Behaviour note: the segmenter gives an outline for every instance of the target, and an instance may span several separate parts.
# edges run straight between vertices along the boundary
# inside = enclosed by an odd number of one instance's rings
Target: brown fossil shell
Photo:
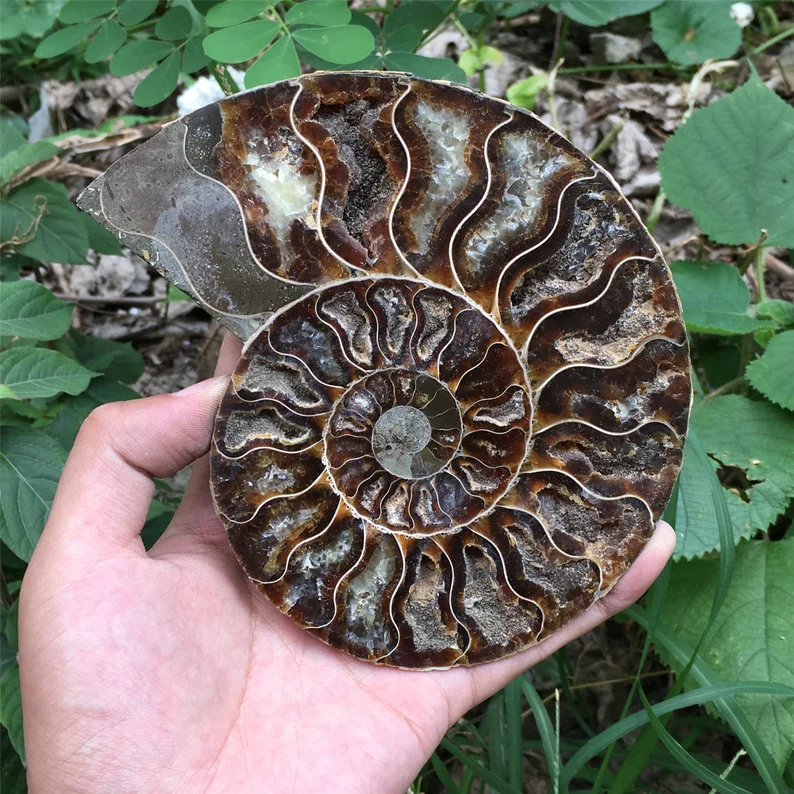
[[[80,204],[247,342],[216,420],[211,459],[213,497],[239,563],[266,598],[316,637],[361,659],[385,665],[422,669],[474,664],[503,657],[543,640],[606,593],[639,555],[668,499],[681,464],[691,393],[686,337],[674,285],[659,250],[609,175],[533,115],[458,85],[425,81],[401,73],[316,73],[231,97],[174,123],[111,168],[82,195]]]

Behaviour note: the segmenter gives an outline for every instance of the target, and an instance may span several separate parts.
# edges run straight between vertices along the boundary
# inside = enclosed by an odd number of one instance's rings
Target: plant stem
[[[660,189],[655,199],[650,212],[646,220],[646,226],[649,232],[653,232],[660,218],[666,199],[666,194],[664,190]]]
[[[727,382],[721,386],[713,390],[703,397],[703,403],[723,394],[728,393],[743,385],[744,381],[744,374]]]
[[[727,779],[727,777],[733,769],[739,759],[745,755],[747,755],[747,751],[742,748],[736,753],[731,761],[724,771],[721,773],[720,777],[723,779]],[[717,789],[711,788],[708,794],[717,794]]]
[[[782,31],[754,49],[749,52],[749,56],[755,56],[763,52],[767,49],[773,46],[779,42],[793,35],[794,35],[794,25],[792,25]]]
[[[555,35],[554,48],[549,67],[550,70],[554,65],[564,54],[564,50],[567,39],[569,23],[569,18],[561,12],[558,13]]]
[[[564,60],[559,60],[555,67],[550,70],[546,90],[546,97],[550,117],[551,125],[554,129],[564,134],[560,126],[557,111],[555,88],[556,77]]]
[[[764,246],[758,246],[755,257],[754,266],[754,272],[756,280],[756,287],[755,304],[766,300],[766,292],[764,280],[764,271],[766,255],[766,250]]]
[[[464,37],[472,50],[478,50],[478,46],[476,41],[472,37],[468,31],[462,24],[456,16],[453,20],[453,23],[458,30]]]
[[[654,63],[650,64],[635,64],[597,65],[581,67],[571,67],[558,70],[560,74],[575,74],[591,72],[625,71],[638,70],[675,70],[680,67],[670,63]]]
[[[610,130],[596,147],[592,151],[589,155],[591,159],[595,160],[604,153],[609,150],[616,140],[619,134],[623,129],[626,123],[626,117],[620,119],[618,123]]]

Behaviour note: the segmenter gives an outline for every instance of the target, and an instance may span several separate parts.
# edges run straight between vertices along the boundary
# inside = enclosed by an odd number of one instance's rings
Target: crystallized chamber
[[[426,81],[396,73],[316,73],[231,97],[175,122],[107,170],[82,196],[79,204],[247,343],[216,418],[211,454],[213,498],[241,567],[269,601],[316,637],[361,659],[385,665],[422,669],[474,664],[510,655],[547,637],[606,593],[639,555],[668,499],[681,464],[691,393],[686,336],[672,279],[658,248],[610,176],[533,115],[458,85]]]

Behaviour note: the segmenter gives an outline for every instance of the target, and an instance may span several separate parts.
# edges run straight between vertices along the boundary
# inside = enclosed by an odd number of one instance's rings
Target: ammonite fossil
[[[176,121],[113,166],[82,195],[80,205],[247,342],[216,419],[211,459],[213,498],[239,562],[267,599],[318,638],[363,660],[407,668],[438,668],[496,660],[546,638],[608,591],[639,554],[670,495],[681,461],[690,404],[690,376],[685,332],[671,276],[656,245],[609,175],[533,115],[463,87],[389,72],[315,73],[234,96]]]

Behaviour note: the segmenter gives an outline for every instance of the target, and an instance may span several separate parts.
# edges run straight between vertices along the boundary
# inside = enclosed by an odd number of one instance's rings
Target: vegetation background
[[[306,69],[390,69],[468,83],[536,112],[614,173],[671,261],[692,345],[696,393],[683,470],[666,515],[679,534],[674,558],[643,602],[568,646],[456,723],[412,787],[413,792],[743,792],[784,792],[794,785],[794,533],[794,267],[794,4],[763,0],[749,4],[718,0],[531,0],[523,2],[460,0],[225,0],[1,0],[0,5],[0,405],[0,531],[2,558],[0,638],[0,787],[8,794],[27,790],[17,660],[17,592],[50,506],[64,461],[82,420],[100,403],[178,388],[206,375],[219,342],[219,329],[71,203],[88,181],[175,116],[237,90],[297,75]],[[150,545],[166,525],[180,497],[184,475],[159,484],[143,537]]]

